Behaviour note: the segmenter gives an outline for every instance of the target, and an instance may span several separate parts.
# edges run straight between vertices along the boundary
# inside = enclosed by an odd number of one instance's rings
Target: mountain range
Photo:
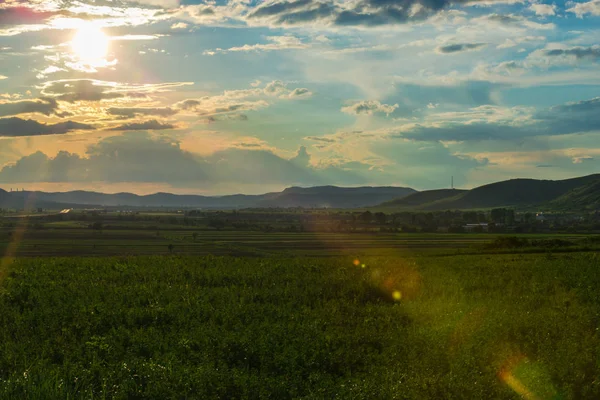
[[[268,193],[260,195],[245,195],[241,194],[222,196],[178,195],[167,193],[158,193],[144,196],[128,193],[108,194],[84,191],[77,191],[52,193],[36,191],[0,192],[0,207],[9,208],[53,208],[109,207],[182,208],[228,209],[253,208],[294,207],[317,208],[355,208],[373,206],[414,193],[415,189],[400,187],[370,187],[344,188],[332,186],[323,186],[306,188],[291,187],[279,192]]]
[[[178,195],[167,193],[158,193],[150,195],[138,195],[130,193],[108,194],[84,191],[77,191],[52,193],[36,191],[8,192],[0,188],[0,207],[24,209],[43,208],[51,209],[105,207],[229,209],[254,208],[287,208],[291,207],[356,209],[366,207],[386,212],[409,211],[426,211],[484,209],[499,207],[511,207],[522,210],[528,209],[545,210],[600,210],[600,173],[566,180],[513,179],[485,185],[468,190],[456,189],[443,189],[420,191],[404,187],[367,187],[347,188],[332,186],[311,187],[307,188],[291,187],[282,191],[256,195],[245,195],[241,194],[222,196]]]

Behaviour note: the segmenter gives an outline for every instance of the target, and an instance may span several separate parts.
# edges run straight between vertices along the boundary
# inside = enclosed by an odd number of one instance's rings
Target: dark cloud
[[[572,134],[600,130],[600,97],[589,100],[556,106],[533,114],[530,121],[522,124],[516,124],[505,122],[488,122],[450,123],[432,126],[417,125],[408,131],[400,133],[393,136],[425,141],[469,141],[492,140],[513,140],[527,137],[561,135]]]
[[[183,110],[194,110],[201,104],[200,100],[191,99],[187,99],[176,104],[175,106],[180,109]]]
[[[106,138],[96,144],[89,146],[84,157],[62,151],[57,157],[50,157],[40,152],[22,158],[13,165],[5,167],[0,171],[0,182],[93,181],[116,182],[163,182],[173,184],[196,182],[259,184],[302,184],[306,185],[321,184],[327,182],[314,169],[280,157],[269,151],[263,150],[232,148],[217,152],[207,157],[203,157],[181,149],[178,141],[164,137],[153,137],[146,133],[127,133],[123,135]]]
[[[565,56],[572,56],[578,59],[600,60],[600,46],[593,46],[591,47],[574,47],[566,49],[559,49],[545,50],[544,53],[545,55],[550,57]]]
[[[421,21],[448,7],[452,4],[469,2],[470,0],[364,0],[343,3],[330,1],[310,0],[298,0],[296,1],[281,1],[272,3],[259,7],[248,15],[248,19],[262,19],[278,25],[293,25],[311,23],[319,21],[323,23],[341,26],[377,26],[391,24],[401,24]]]
[[[348,114],[357,115],[363,115],[384,114],[389,115],[395,111],[398,107],[398,104],[391,105],[387,104],[383,104],[378,101],[374,100],[367,100],[356,102],[346,107],[342,107],[341,111]]]
[[[136,116],[146,116],[150,115],[152,116],[167,117],[175,115],[178,111],[168,107],[164,108],[146,108],[142,107],[132,108],[124,108],[112,107],[107,110],[108,114],[114,115],[125,118],[132,118]]]
[[[519,16],[512,15],[498,14],[491,14],[484,17],[486,20],[497,23],[505,25],[517,25],[523,22],[524,18]]]
[[[39,113],[48,116],[55,114],[62,117],[63,113],[58,112],[59,105],[55,99],[47,98],[41,98],[43,99],[31,100],[26,100],[6,102],[0,103],[0,117],[31,113]]]
[[[80,181],[85,178],[85,160],[76,155],[65,151],[60,151],[53,159],[39,151],[30,155],[21,158],[14,164],[3,168],[0,175],[6,182],[35,182],[39,181],[48,182],[61,182]]]
[[[162,123],[156,120],[150,120],[148,121],[127,123],[110,129],[108,130],[115,131],[124,131],[147,130],[159,130],[176,129],[175,125],[167,123]]]
[[[311,157],[307,150],[306,146],[301,146],[298,151],[296,155],[296,156],[289,160],[293,163],[293,164],[305,167],[309,165],[310,159]]]
[[[481,49],[487,45],[484,43],[462,43],[458,44],[454,44],[437,47],[436,50],[439,53],[446,54],[450,54]]]
[[[309,89],[305,88],[297,88],[293,90],[292,90],[288,96],[291,98],[296,97],[310,96],[312,93]]]
[[[247,148],[261,148],[263,145],[259,143],[249,143],[241,142],[243,143],[238,143],[237,142],[236,147]]]
[[[63,134],[77,130],[91,130],[95,129],[93,126],[86,124],[70,121],[53,124],[44,124],[31,119],[26,120],[19,118],[13,117],[0,119],[0,137],[18,137],[31,136],[50,135]]]
[[[151,93],[192,84],[189,82],[171,82],[152,84],[127,84],[89,79],[66,79],[62,80],[50,81],[43,84],[41,90],[42,95],[67,102],[92,101],[99,101],[107,99],[116,99],[120,98],[137,99],[147,99]]]
[[[338,141],[332,138],[321,137],[313,136],[308,136],[310,137],[305,137],[306,140],[319,141],[319,142],[332,143],[336,143],[334,142]]]
[[[229,114],[213,115],[206,117],[206,122],[208,123],[212,123],[220,121],[246,121],[250,118],[245,114],[233,113],[234,114]]]
[[[486,81],[476,81],[471,81],[461,82],[454,85],[424,85],[405,83],[401,82],[394,85],[396,91],[383,100],[389,104],[399,104],[398,109],[394,112],[393,116],[400,116],[411,117],[415,116],[416,110],[426,108],[430,103],[437,104],[443,104],[447,106],[456,105],[474,107],[496,103],[494,93],[504,88],[504,84],[493,83]]]
[[[125,97],[124,93],[114,91],[114,87],[102,82],[91,80],[66,80],[64,81],[58,81],[48,82],[44,87],[42,91],[45,96],[51,96],[57,99],[69,102],[90,101],[98,101],[106,99],[113,99]]]

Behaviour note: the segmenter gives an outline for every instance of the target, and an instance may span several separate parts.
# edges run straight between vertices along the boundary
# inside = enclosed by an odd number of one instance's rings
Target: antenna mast
[[[454,189],[453,178],[453,176],[451,176],[451,189]]]

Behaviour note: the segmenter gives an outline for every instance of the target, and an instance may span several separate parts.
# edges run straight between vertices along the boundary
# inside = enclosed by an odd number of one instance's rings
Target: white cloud
[[[269,36],[265,38],[272,43],[247,45],[225,49],[218,48],[213,50],[207,50],[202,54],[209,55],[222,54],[230,52],[252,52],[281,50],[296,49],[304,49],[309,47],[309,45],[304,43],[297,37],[290,35],[283,36]]]
[[[188,28],[188,24],[183,22],[179,22],[172,25],[171,24],[171,29],[175,30],[180,29],[184,29]]]
[[[355,102],[347,106],[341,108],[341,111],[347,114],[356,115],[367,115],[371,116],[377,113],[382,114],[388,115],[394,112],[399,106],[398,104],[391,105],[383,104],[376,100],[366,100],[362,101]]]
[[[539,3],[535,3],[531,5],[530,5],[529,9],[534,12],[535,12],[536,15],[545,17],[546,16],[552,16],[556,15],[556,9],[557,9],[556,5],[544,4]]]
[[[518,37],[510,39],[510,38],[506,39],[503,43],[499,44],[496,48],[501,49],[511,48],[524,43],[538,42],[542,42],[547,39],[543,36],[525,36],[523,37]]]
[[[584,3],[579,3],[571,2],[567,3],[572,6],[565,11],[576,14],[580,18],[584,18],[582,17],[588,14],[595,16],[600,16],[600,0],[594,0]]]

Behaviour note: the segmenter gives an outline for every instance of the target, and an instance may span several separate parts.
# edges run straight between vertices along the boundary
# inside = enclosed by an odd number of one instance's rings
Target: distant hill
[[[267,195],[256,203],[258,207],[306,207],[319,208],[323,207],[334,208],[356,208],[373,206],[392,199],[417,193],[414,189],[399,187],[371,187],[343,188],[332,186],[325,186],[321,187],[303,188],[295,187],[287,188],[283,192]]]
[[[106,207],[141,208],[171,208],[226,209],[257,208],[289,208],[293,207],[316,208],[338,208],[343,209],[367,207],[385,212],[484,209],[499,207],[514,207],[519,209],[564,210],[600,209],[600,174],[586,176],[563,180],[512,179],[481,186],[470,190],[448,189],[431,190],[418,192],[411,188],[399,187],[368,187],[346,188],[331,186],[309,187],[311,188],[291,187],[282,191],[257,195],[245,195],[241,194],[222,196],[178,195],[167,193],[159,193],[142,196],[130,193],[108,194],[84,191],[75,191],[62,193],[32,192],[10,192],[0,189],[0,208],[41,208],[50,209]]]
[[[562,180],[513,179],[481,186],[470,190],[456,191],[455,196],[451,190],[424,191],[407,197],[382,204],[379,208],[389,211],[407,209],[432,211],[437,210],[483,209],[498,207],[508,207],[527,208],[538,207],[546,209],[561,208],[561,209],[592,208],[597,206],[599,190],[600,174]]]
[[[555,199],[548,204],[550,208],[563,210],[584,209],[593,209],[595,210],[600,209],[600,177],[599,179],[582,186],[576,188]]]
[[[418,207],[443,200],[460,195],[461,194],[467,192],[466,190],[452,189],[439,189],[437,190],[429,190],[420,192],[416,192],[407,196],[381,204],[381,207],[392,207],[412,209],[413,208]]]
[[[146,207],[226,209],[269,207],[298,207],[315,208],[319,207],[340,208],[354,208],[372,206],[396,198],[402,197],[417,192],[413,189],[400,187],[370,187],[344,188],[332,186],[306,188],[292,187],[280,192],[257,195],[234,195],[220,196],[178,195],[167,193],[159,193],[142,196],[130,193],[105,194],[96,192],[78,191],[51,193],[36,191],[10,192],[0,196],[0,207],[11,208],[60,208],[64,205],[69,205],[74,208],[93,207]]]

